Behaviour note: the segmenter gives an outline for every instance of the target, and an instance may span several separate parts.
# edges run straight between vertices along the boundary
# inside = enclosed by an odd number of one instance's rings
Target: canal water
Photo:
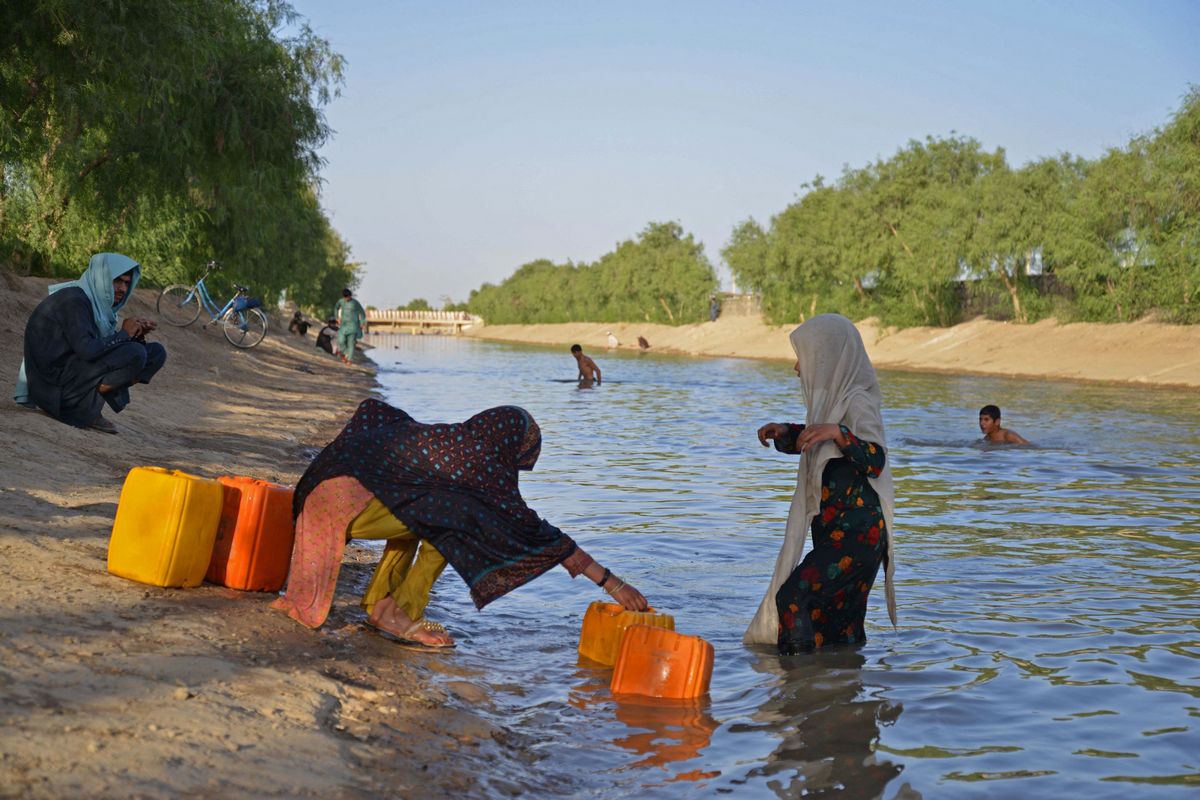
[[[521,404],[539,421],[545,440],[537,469],[520,477],[529,505],[674,617],[678,631],[705,637],[716,650],[709,698],[697,704],[616,701],[608,689],[609,671],[580,664],[576,650],[584,610],[602,595],[594,585],[557,569],[478,612],[452,570],[438,583],[428,616],[447,625],[460,643],[453,655],[411,654],[445,677],[483,689],[477,709],[530,752],[530,759],[497,764],[480,777],[482,792],[585,797],[982,797],[1195,798],[1200,792],[1200,405],[1196,392],[881,371],[896,496],[898,630],[888,625],[880,580],[870,602],[865,646],[785,658],[739,641],[772,571],[795,481],[796,460],[759,445],[754,432],[763,422],[805,419],[799,382],[787,363],[596,350],[604,385],[580,390],[568,342],[555,349],[437,336],[374,335],[371,340],[385,399],[424,422],[458,421],[494,404]],[[983,446],[977,427],[978,408],[988,402],[1003,408],[1005,423],[1035,443],[1035,447]]]

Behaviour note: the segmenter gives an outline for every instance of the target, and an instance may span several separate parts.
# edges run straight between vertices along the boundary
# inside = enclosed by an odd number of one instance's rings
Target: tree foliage
[[[300,302],[314,301],[326,283],[340,288],[355,281],[357,266],[319,205],[316,191],[320,161],[316,151],[330,134],[321,110],[341,84],[343,61],[280,0],[10,0],[0,6],[0,257],[16,268],[43,275],[77,275],[93,251],[121,250],[143,263],[147,281],[165,283],[194,276],[197,266],[214,257],[228,266],[230,274],[268,295],[285,289]]]
[[[847,168],[832,185],[817,177],[796,201],[773,217],[766,228],[751,218],[735,227],[722,254],[739,284],[761,293],[767,318],[783,323],[831,310],[857,318],[875,315],[894,325],[949,325],[972,313],[1027,322],[1053,314],[1063,318],[1106,321],[1133,320],[1153,312],[1167,321],[1200,322],[1200,89],[1192,88],[1167,125],[1093,161],[1065,155],[1036,161],[1014,170],[1001,150],[987,152],[973,139],[955,136],[909,143],[890,158],[856,169]]]
[[[715,274],[700,244],[677,223],[651,223],[633,240],[624,241],[593,264],[555,264],[546,259],[527,263],[499,285],[485,284],[470,294],[466,308],[493,324],[550,323],[577,321],[613,322],[634,320],[670,324],[700,321],[707,318],[709,297],[717,286]]]

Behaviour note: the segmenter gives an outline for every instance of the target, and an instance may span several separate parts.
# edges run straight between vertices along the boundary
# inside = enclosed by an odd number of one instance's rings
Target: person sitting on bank
[[[979,427],[984,436],[985,441],[996,443],[1005,443],[1027,445],[1031,443],[1014,431],[1001,427],[1001,412],[998,406],[989,404],[984,406],[979,413]]]
[[[332,355],[336,355],[336,340],[338,329],[338,324],[336,318],[331,317],[326,320],[325,324],[318,333],[315,346],[323,350]]]
[[[361,304],[353,298],[351,289],[347,288],[342,291],[342,299],[335,305],[335,316],[338,322],[337,344],[339,352],[344,363],[348,364],[352,362],[357,341],[362,338],[365,331],[366,314]]]
[[[290,333],[295,333],[305,338],[309,327],[309,323],[303,319],[302,311],[297,310],[290,321],[288,329]]]
[[[590,387],[593,383],[601,385],[601,370],[593,359],[583,354],[581,345],[575,344],[569,349],[577,361],[578,373],[578,379],[580,387]]]
[[[127,256],[113,253],[95,254],[79,280],[50,287],[51,294],[36,306],[25,327],[24,360],[15,399],[24,405],[38,407],[56,419],[75,426],[115,434],[118,429],[100,413],[105,403],[118,413],[130,403],[130,385],[149,382],[165,363],[167,353],[161,344],[145,342],[145,336],[157,327],[153,321],[131,317],[118,321],[117,314],[132,295],[140,278],[140,266]]]
[[[286,592],[271,605],[311,628],[320,627],[329,613],[346,542],[353,538],[387,540],[383,555],[362,600],[368,624],[406,644],[435,648],[451,647],[455,643],[444,627],[423,617],[432,587],[448,561],[467,585],[478,610],[560,564],[574,577],[582,574],[627,610],[646,611],[647,601],[638,590],[595,561],[566,534],[537,515],[522,499],[518,482],[520,471],[532,470],[540,454],[542,439],[539,426],[525,410],[511,405],[487,409],[460,423],[420,424],[407,413],[376,399],[364,400],[343,430],[313,461],[296,486],[293,505],[296,533]]]

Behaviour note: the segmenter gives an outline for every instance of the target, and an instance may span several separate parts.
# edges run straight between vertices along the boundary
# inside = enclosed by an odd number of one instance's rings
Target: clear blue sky
[[[1064,151],[1092,158],[1166,122],[1190,84],[1200,84],[1200,2],[875,2],[850,4],[658,2],[391,2],[294,0],[293,5],[348,61],[345,88],[326,110],[335,134],[325,148],[323,204],[367,271],[358,296],[366,303],[388,308],[422,296],[436,305],[447,296],[459,302],[484,281],[497,283],[533,259],[593,261],[652,222],[675,220],[700,240],[727,286],[720,252],[735,225],[751,216],[765,223],[797,197],[805,181],[892,154],[910,139],[959,133],[1005,149],[1013,165]]]

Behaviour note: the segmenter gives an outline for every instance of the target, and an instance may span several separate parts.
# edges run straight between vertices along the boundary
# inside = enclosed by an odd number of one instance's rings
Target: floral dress
[[[867,479],[879,476],[885,465],[886,454],[882,445],[858,439],[847,427],[838,426],[849,445],[841,450],[843,457],[830,459],[823,470],[820,509],[811,524],[813,547],[778,590],[776,600],[780,621],[778,645],[780,653],[785,655],[811,651],[834,643],[857,643],[865,640],[864,622],[869,591],[887,551],[887,530],[879,497]],[[796,439],[804,426],[789,424],[787,435],[774,440],[778,451],[797,454]]]

